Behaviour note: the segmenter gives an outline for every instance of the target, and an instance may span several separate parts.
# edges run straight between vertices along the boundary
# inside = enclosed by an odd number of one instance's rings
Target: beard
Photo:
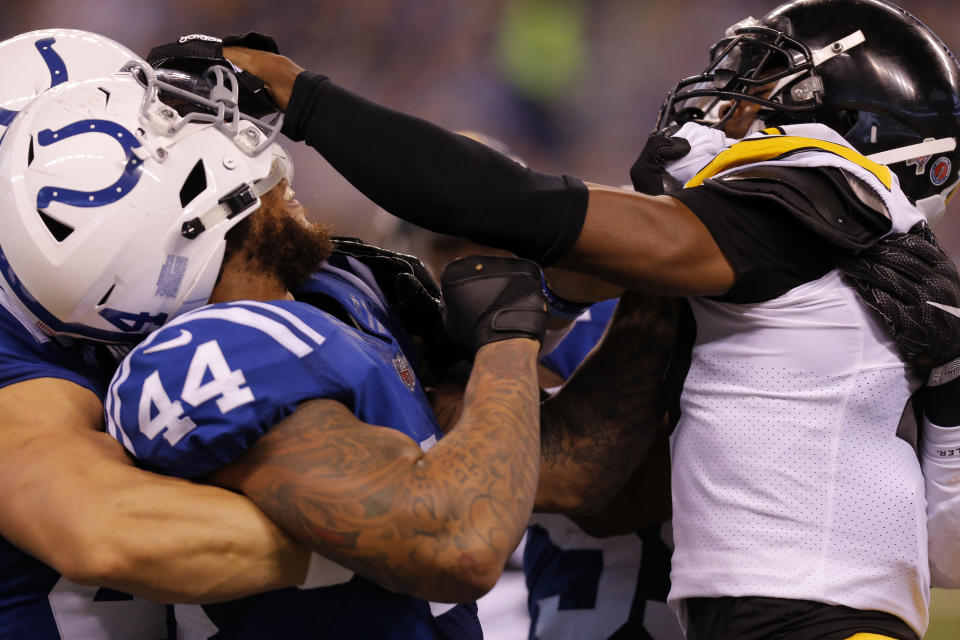
[[[275,203],[264,203],[263,211],[255,211],[226,234],[226,248],[223,265],[237,254],[242,254],[252,269],[262,273],[273,274],[290,292],[305,283],[309,278],[333,252],[330,228],[317,223],[304,223],[289,216],[282,207],[270,206]]]

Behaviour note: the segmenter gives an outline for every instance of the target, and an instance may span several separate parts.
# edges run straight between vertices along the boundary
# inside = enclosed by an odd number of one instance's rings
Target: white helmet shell
[[[16,115],[29,101],[50,88],[70,81],[98,77],[119,71],[122,66],[132,60],[142,62],[141,58],[129,49],[110,39],[94,33],[71,29],[44,29],[21,34],[0,43],[0,59],[4,67],[4,81],[0,89],[0,137]]]
[[[260,206],[259,196],[280,181],[286,169],[286,154],[250,119],[236,118],[225,126],[223,113],[200,122],[159,100],[151,70],[143,63],[140,79],[128,72],[56,86],[28,104],[10,126],[0,149],[0,285],[45,332],[113,342],[134,342],[171,317],[206,303],[216,282],[224,253],[226,232]],[[152,80],[144,87],[144,74]]]

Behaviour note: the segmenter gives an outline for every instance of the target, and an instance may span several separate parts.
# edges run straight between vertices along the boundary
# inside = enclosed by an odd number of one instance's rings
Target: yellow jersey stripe
[[[700,186],[706,180],[724,171],[744,165],[778,159],[790,153],[808,150],[816,150],[829,152],[839,156],[865,169],[874,175],[889,191],[892,187],[892,173],[888,167],[870,160],[858,152],[848,147],[835,143],[804,137],[776,135],[772,134],[777,129],[767,129],[762,132],[771,137],[747,139],[734,144],[719,154],[708,164],[686,183],[685,187]]]

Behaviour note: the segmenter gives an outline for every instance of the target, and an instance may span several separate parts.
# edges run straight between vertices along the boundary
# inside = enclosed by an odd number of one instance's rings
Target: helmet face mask
[[[5,233],[0,238],[0,286],[26,318],[47,332],[113,342],[135,342],[173,316],[206,303],[219,275],[227,231],[260,207],[260,196],[290,175],[287,154],[274,142],[280,123],[268,124],[241,113],[236,107],[235,78],[226,68],[213,78],[205,95],[194,94],[157,79],[149,65],[132,63],[130,72],[58,86],[30,102],[12,123],[0,147],[0,216]]]
[[[227,135],[236,139],[239,148],[249,155],[256,155],[272,144],[280,132],[283,118],[281,113],[271,123],[240,112],[240,91],[236,76],[231,70],[219,65],[209,66],[202,74],[191,74],[180,71],[161,70],[157,72],[144,62],[132,61],[123,67],[124,71],[130,71],[145,89],[141,115],[145,121],[159,123],[159,130],[171,136],[189,123],[211,123]]]
[[[723,129],[742,104],[759,105],[754,129],[800,123],[821,123],[835,130],[860,152],[892,168],[905,194],[930,217],[937,217],[958,184],[960,123],[960,66],[940,40],[915,17],[885,0],[795,0],[777,8],[759,21],[751,18],[734,25],[712,49],[710,64],[703,73],[680,81],[664,102],[657,127],[666,131],[691,121]]]
[[[692,121],[720,129],[728,122],[740,104],[747,102],[769,109],[781,109],[789,112],[812,113],[817,95],[801,103],[784,102],[783,93],[774,90],[785,81],[794,79],[813,68],[812,54],[806,46],[780,31],[764,26],[751,17],[729,28],[727,36],[715,44],[711,49],[709,66],[699,75],[681,80],[668,96],[661,110],[658,130]]]

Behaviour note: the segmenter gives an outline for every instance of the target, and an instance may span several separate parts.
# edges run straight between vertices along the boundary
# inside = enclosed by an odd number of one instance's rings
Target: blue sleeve
[[[16,383],[39,378],[55,378],[67,380],[90,390],[99,397],[103,396],[104,388],[101,372],[93,365],[84,360],[80,353],[80,349],[68,350],[52,340],[42,341],[33,336],[6,308],[0,307],[0,387],[5,387]]]
[[[326,327],[315,321],[322,315],[315,311],[309,325],[287,307],[268,303],[235,303],[228,305],[213,305],[188,313],[156,332],[126,357],[110,385],[106,405],[108,431],[148,467],[166,474],[191,478],[201,476],[237,458],[277,422],[291,413],[300,402],[311,397],[329,397],[346,401],[344,385],[316,368],[317,353],[324,349]]]
[[[564,378],[568,378],[601,338],[611,318],[618,299],[613,299],[600,302],[593,305],[575,321],[575,325],[557,346],[555,349],[541,359],[542,364]]]

